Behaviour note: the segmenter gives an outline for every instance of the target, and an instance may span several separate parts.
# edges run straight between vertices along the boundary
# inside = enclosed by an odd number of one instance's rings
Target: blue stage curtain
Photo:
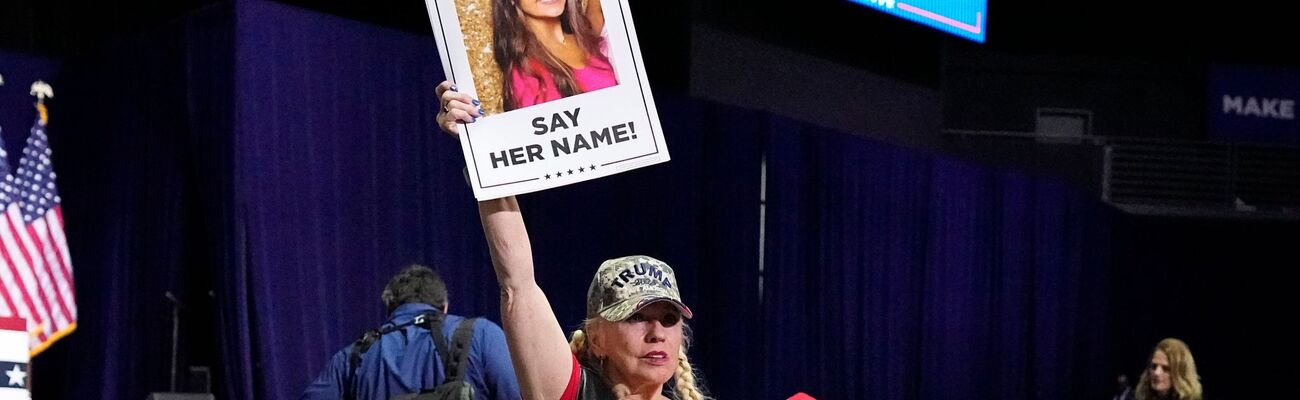
[[[803,391],[819,398],[1082,398],[1079,394],[1104,395],[1107,354],[1105,325],[1097,323],[1105,311],[1108,212],[1090,195],[1078,192],[1059,180],[996,169],[787,121],[776,121],[768,151],[768,214],[763,300],[765,366],[763,398],[775,398]]]
[[[149,393],[169,391],[172,336],[172,306],[165,292],[182,301],[178,363],[178,384],[184,385],[187,365],[218,366],[216,302],[223,297],[213,291],[222,262],[223,234],[216,210],[230,203],[228,170],[219,163],[230,158],[229,115],[217,116],[229,104],[231,85],[219,77],[228,76],[230,63],[220,55],[230,53],[228,8],[213,7],[159,27],[146,28],[136,35],[108,40],[103,47],[86,50],[62,62],[50,107],[49,132],[73,265],[79,322],[76,330],[33,360],[31,380],[34,398],[65,399],[141,399]],[[26,84],[8,82],[17,90]]]

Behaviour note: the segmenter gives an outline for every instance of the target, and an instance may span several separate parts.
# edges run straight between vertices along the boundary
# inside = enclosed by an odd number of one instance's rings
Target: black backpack
[[[474,389],[465,379],[465,374],[468,363],[469,348],[473,337],[473,328],[477,318],[466,318],[458,323],[450,347],[446,337],[442,334],[445,314],[435,312],[418,315],[409,322],[366,332],[362,337],[355,342],[349,360],[352,373],[349,377],[355,380],[356,370],[360,366],[361,356],[377,340],[384,335],[411,325],[418,325],[429,330],[435,344],[435,354],[442,359],[445,370],[445,378],[443,382],[431,389],[425,389],[418,393],[395,395],[389,400],[474,400]],[[348,397],[352,398],[353,391],[349,390]]]

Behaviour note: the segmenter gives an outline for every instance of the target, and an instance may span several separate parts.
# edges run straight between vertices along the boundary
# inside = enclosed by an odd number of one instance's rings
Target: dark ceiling
[[[1004,52],[1107,57],[1177,63],[1206,64],[1216,62],[1297,66],[1300,59],[1297,30],[1277,5],[1228,6],[1225,2],[1192,7],[1188,2],[1072,2],[1033,0],[990,0],[988,42],[978,48]],[[945,46],[976,46],[843,0],[784,1],[766,0],[630,0],[645,54],[666,72],[658,76],[683,80],[689,55],[691,24],[700,23],[738,33],[840,63],[861,67],[913,82],[936,83]],[[214,0],[6,0],[0,7],[0,49],[62,59],[108,39],[150,29],[199,8],[218,3]],[[428,34],[429,26],[423,0],[281,0],[286,3],[415,33]]]

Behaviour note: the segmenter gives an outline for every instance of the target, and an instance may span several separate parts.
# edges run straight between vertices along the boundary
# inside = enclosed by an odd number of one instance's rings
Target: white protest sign
[[[461,127],[460,139],[471,186],[479,200],[537,191],[602,177],[670,160],[643,63],[627,0],[425,0],[446,76],[462,91],[480,100],[488,115]]]

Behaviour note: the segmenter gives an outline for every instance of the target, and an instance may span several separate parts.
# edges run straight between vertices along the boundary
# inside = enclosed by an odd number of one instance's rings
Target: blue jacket
[[[435,346],[427,328],[411,325],[383,336],[372,344],[368,351],[363,353],[355,381],[354,400],[386,400],[393,396],[433,388],[444,380],[445,375],[442,361],[434,352]],[[497,324],[481,318],[476,322],[466,370],[466,380],[474,387],[476,399],[517,400],[521,397],[503,331]],[[349,345],[333,355],[328,364],[315,381],[308,386],[301,397],[302,400],[332,399],[345,399],[344,391],[348,390],[349,358],[353,345]],[[436,309],[428,304],[410,303],[398,306],[384,326],[408,322],[420,314]],[[447,314],[442,333],[450,343],[455,329],[463,317]]]

